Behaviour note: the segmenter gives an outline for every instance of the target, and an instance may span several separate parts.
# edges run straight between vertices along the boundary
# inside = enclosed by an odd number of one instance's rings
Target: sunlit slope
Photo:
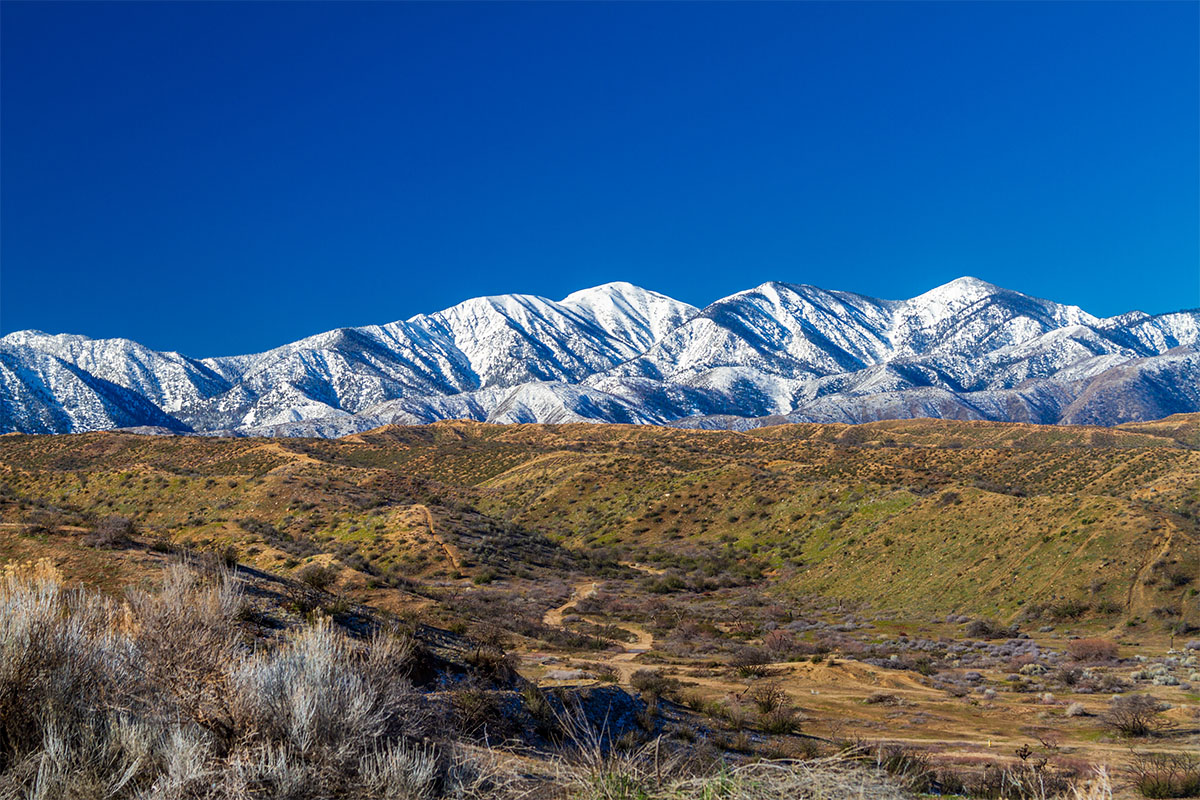
[[[789,425],[745,433],[588,424],[499,426],[455,421],[417,427],[387,427],[338,440],[221,439],[95,434],[56,437],[0,436],[0,479],[17,493],[94,515],[125,514],[156,535],[206,546],[234,545],[253,564],[286,571],[318,556],[371,579],[524,574],[534,576],[632,559],[687,571],[718,558],[762,574],[775,592],[811,594],[925,615],[984,613],[1000,616],[1162,620],[1194,620],[1200,565],[1197,520],[1200,510],[1200,418],[1193,415],[1117,428],[1065,427],[936,420],[893,421],[859,425]]]

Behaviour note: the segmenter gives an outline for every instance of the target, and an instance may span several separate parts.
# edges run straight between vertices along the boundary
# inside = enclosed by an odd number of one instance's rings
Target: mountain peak
[[[963,276],[929,290],[911,299],[912,303],[923,299],[932,300],[944,300],[958,297],[976,299],[1006,291],[1002,288],[986,281],[970,276]]]
[[[698,311],[694,307],[665,295],[642,288],[627,282],[612,282],[571,293],[560,303],[597,325],[611,336],[640,352],[694,315]]]
[[[332,436],[398,421],[412,424],[454,417],[499,421],[583,419],[614,422],[665,423],[696,416],[730,419],[787,413],[790,419],[870,419],[932,414],[1057,421],[1092,380],[1133,360],[1152,361],[1200,344],[1200,311],[1186,311],[1152,317],[1135,313],[1100,321],[1080,309],[1008,290],[966,275],[909,300],[885,300],[811,285],[770,281],[712,303],[703,310],[628,282],[616,281],[573,292],[560,302],[526,293],[479,297],[407,321],[329,331],[263,353],[200,361],[149,349],[133,341],[20,331],[0,339],[0,430],[55,432],[101,429],[174,420],[182,429]],[[1137,373],[1156,386],[1150,394],[1158,399],[1166,386],[1171,410],[1200,410],[1191,371],[1198,354]],[[1131,387],[1128,402],[1103,411],[1111,423],[1137,415],[1142,398]]]
[[[598,297],[640,298],[649,295],[661,297],[666,296],[624,281],[612,281],[572,292],[563,299],[560,303],[571,305],[587,302]]]

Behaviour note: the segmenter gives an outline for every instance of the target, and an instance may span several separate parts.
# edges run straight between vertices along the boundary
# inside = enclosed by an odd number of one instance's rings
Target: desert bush
[[[256,796],[310,800],[327,797],[380,798],[488,797],[484,769],[452,749],[411,743],[432,732],[433,706],[411,688],[406,678],[416,655],[411,637],[381,632],[366,640],[351,640],[325,620],[251,653],[238,629],[244,600],[231,574],[199,575],[181,564],[168,569],[159,592],[131,592],[123,608],[94,594],[64,591],[53,568],[43,563],[27,569],[6,568],[0,587],[0,797],[136,800],[230,800]]]
[[[647,669],[639,669],[633,673],[630,679],[630,684],[632,688],[653,701],[665,697],[669,698],[676,694],[682,686],[678,680],[665,675],[658,671]]]
[[[1082,638],[1068,642],[1066,648],[1069,655],[1076,661],[1089,662],[1098,662],[1111,660],[1117,656],[1117,644],[1111,641],[1101,638]]]
[[[240,646],[236,621],[243,613],[245,601],[238,584],[229,573],[219,573],[205,582],[195,571],[180,563],[166,568],[159,592],[131,591],[126,598],[133,618],[132,641],[139,655],[141,670],[151,684],[166,695],[190,719],[216,736],[222,748],[228,747],[235,735],[229,709],[228,666],[233,662]]]
[[[1050,767],[1045,759],[1039,759],[1032,761],[1023,760],[1014,765],[988,764],[981,774],[963,778],[964,794],[976,798],[986,798],[990,800],[1045,800],[1049,798],[1066,798],[1075,795],[1080,796],[1082,792],[1074,792],[1075,776],[1071,771],[1065,771]]]
[[[782,630],[773,630],[764,636],[763,643],[765,649],[777,659],[781,660],[795,649],[796,645],[795,638],[790,632]]]
[[[6,569],[0,595],[0,796],[40,798],[139,797],[156,798],[183,797],[210,777],[209,748],[202,730],[188,723],[164,722],[160,713],[139,718],[131,710],[149,711],[159,695],[139,665],[143,662],[129,637],[119,633],[129,620],[115,605],[95,594],[62,590],[58,573],[44,561],[28,569]]]
[[[435,797],[439,772],[439,760],[436,752],[430,744],[417,745],[403,740],[361,756],[358,768],[361,784],[371,797],[383,800],[421,800]]]
[[[52,533],[58,530],[62,525],[67,524],[67,520],[63,513],[55,509],[43,508],[35,508],[25,512],[22,519],[24,533],[31,536]]]
[[[69,754],[77,750],[104,750],[116,724],[97,710],[122,704],[118,699],[127,688],[121,678],[130,672],[133,654],[127,643],[111,633],[117,609],[99,598],[62,590],[60,574],[47,562],[39,562],[24,569],[7,569],[0,590],[0,770],[52,744],[59,752]]]
[[[475,684],[465,684],[457,687],[450,692],[450,701],[457,729],[468,736],[474,736],[492,734],[506,730],[509,726],[498,698],[495,693]]]
[[[899,744],[880,744],[873,753],[876,766],[891,775],[910,791],[919,792],[929,792],[934,776],[927,753]]]
[[[1160,726],[1158,714],[1161,709],[1159,702],[1152,697],[1142,694],[1132,694],[1113,698],[1108,709],[1101,719],[1107,728],[1122,735],[1140,737],[1147,736],[1157,731]]]
[[[477,675],[502,681],[507,681],[515,674],[516,660],[515,656],[496,647],[479,645],[466,654],[465,661],[473,668]]]
[[[769,655],[763,649],[748,646],[737,649],[730,660],[730,666],[739,674],[744,677],[761,677],[769,673],[767,665],[771,663]]]
[[[1018,625],[1004,626],[991,619],[985,618],[973,619],[967,626],[964,632],[969,636],[980,639],[993,639],[1014,637],[1018,632]]]
[[[800,728],[800,720],[793,708],[785,706],[778,706],[760,715],[759,727],[764,733],[780,735],[788,735],[796,733]]]
[[[95,547],[122,547],[129,544],[136,531],[133,521],[127,517],[121,516],[108,516],[98,522],[93,531],[85,535],[84,540],[86,544]]]
[[[1063,621],[1076,620],[1084,616],[1091,608],[1090,604],[1080,600],[1068,599],[1056,604],[1052,604],[1046,607],[1044,615],[1052,620],[1061,622]]]
[[[296,575],[302,582],[319,591],[325,591],[337,581],[338,573],[336,568],[315,563],[310,563],[302,568]]]
[[[900,704],[900,700],[895,694],[882,691],[876,691],[863,700],[866,704],[896,705]]]
[[[1084,674],[1083,670],[1079,667],[1063,665],[1054,674],[1054,679],[1063,685],[1068,687],[1077,685],[1080,681]]]
[[[535,731],[544,738],[557,741],[561,738],[562,729],[558,722],[558,716],[554,707],[546,696],[536,685],[529,683],[522,688],[521,695],[524,707],[534,722]]]
[[[1127,771],[1133,785],[1146,798],[1177,798],[1200,797],[1200,760],[1196,756],[1182,753],[1134,753]]]
[[[617,683],[619,680],[619,675],[615,669],[610,665],[602,664],[595,667],[592,671],[596,680],[602,683]]]
[[[276,652],[250,655],[232,668],[230,710],[239,732],[300,753],[307,761],[343,768],[362,757],[366,742],[420,733],[422,715],[397,654],[402,644],[392,637],[378,638],[369,649],[337,632],[327,619],[301,630]]]
[[[775,681],[771,681],[754,686],[750,691],[748,696],[751,702],[755,704],[761,714],[767,714],[786,705],[788,701],[788,697],[781,684]]]

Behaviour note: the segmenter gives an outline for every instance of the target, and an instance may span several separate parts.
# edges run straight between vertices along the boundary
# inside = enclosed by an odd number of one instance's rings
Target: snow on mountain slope
[[[1053,329],[1074,325],[1095,325],[1099,320],[1074,306],[1065,306],[1001,288],[974,278],[964,276],[897,305],[888,333],[897,357],[953,352],[960,354],[996,349],[1029,340]]]
[[[66,433],[139,426],[155,426],[184,432],[186,427],[136,392],[97,377],[78,367],[54,356],[26,347],[0,342],[0,432],[51,433]]]
[[[412,318],[408,323],[450,343],[466,357],[476,379],[475,388],[494,386],[511,386],[530,381],[577,381],[593,373],[610,367],[636,354],[634,347],[609,335],[601,326],[581,315],[569,306],[530,295],[503,295],[472,299],[440,312]]]
[[[715,302],[649,348],[643,356],[619,368],[620,374],[658,377],[705,386],[705,374],[718,368],[737,367],[785,378],[809,377],[856,369],[883,359],[891,347],[882,333],[890,317],[890,303],[843,292],[831,292],[809,286],[797,286],[771,282]]]
[[[1192,310],[1158,315],[1132,321],[1122,327],[1129,334],[1134,337],[1151,353],[1163,353],[1178,346],[1194,346],[1200,344],[1200,310]]]
[[[1110,424],[1107,420],[1116,419],[1139,421],[1158,419],[1176,413],[1195,411],[1200,407],[1200,351],[1190,347],[1180,347],[1159,356],[1129,361],[1104,372],[1088,382],[1086,388],[1061,412],[1060,421],[1070,424]]]
[[[144,397],[168,413],[173,412],[229,389],[229,383],[202,363],[173,352],[158,352],[126,339],[95,339],[67,334],[51,335],[36,331],[19,331],[0,338],[0,344],[29,348],[78,367],[94,376],[131,390]]]
[[[215,374],[237,384],[224,396],[214,397],[185,410],[181,417],[199,428],[269,427],[359,412],[390,400],[457,394],[490,387],[511,387],[530,382],[557,381],[575,382],[636,355],[658,332],[675,326],[694,308],[627,284],[610,284],[576,293],[560,303],[529,295],[508,295],[470,299],[446,310],[388,324],[330,331],[256,355],[208,359],[203,363]]]
[[[610,336],[628,345],[633,354],[639,354],[696,314],[699,309],[658,293],[646,290],[625,282],[615,282],[571,293],[560,303],[600,327]]]
[[[0,338],[0,430],[56,432],[135,426],[257,435],[341,435],[388,423],[421,423],[455,416],[497,422],[593,421],[656,424],[751,426],[764,419],[856,421],[918,415],[1048,422],[1086,420],[1111,424],[1163,411],[1200,410],[1192,352],[1200,343],[1200,310],[1150,316],[1137,311],[1101,320],[1078,308],[1032,297],[973,278],[961,278],[905,301],[879,300],[854,293],[772,282],[724,298],[700,309],[624,282],[577,291],[558,302],[530,295],[503,295],[470,299],[445,310],[392,323],[329,331],[261,353],[199,360],[151,350],[135,342],[23,331]]]

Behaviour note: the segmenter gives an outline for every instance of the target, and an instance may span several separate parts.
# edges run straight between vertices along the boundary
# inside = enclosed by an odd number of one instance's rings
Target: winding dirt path
[[[562,619],[566,610],[580,600],[593,595],[598,591],[599,583],[590,580],[581,582],[575,585],[569,598],[563,605],[546,612],[543,617],[543,624],[554,627],[563,627]]]
[[[634,643],[615,642],[623,651],[611,657],[608,662],[617,671],[621,681],[627,683],[631,675],[639,667],[633,662],[637,657],[653,648],[655,640],[650,632],[638,625],[626,622],[612,623],[613,625],[633,635],[635,639]],[[543,617],[544,624],[555,627],[564,627],[562,621],[565,612],[579,601],[596,594],[599,589],[599,582],[587,580],[577,583],[573,588],[572,593],[564,604],[545,613]]]

